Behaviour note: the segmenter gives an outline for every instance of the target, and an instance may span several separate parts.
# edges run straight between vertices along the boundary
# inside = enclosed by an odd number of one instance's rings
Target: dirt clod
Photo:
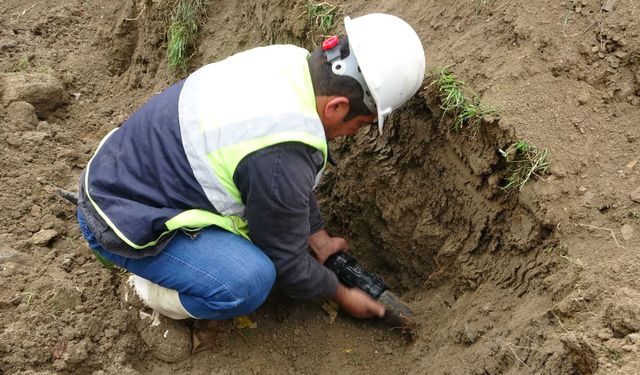
[[[58,234],[57,230],[49,229],[43,229],[32,235],[29,241],[33,244],[40,246],[45,246],[55,238]]]
[[[627,288],[623,288],[617,292],[615,298],[608,306],[605,312],[604,317],[606,323],[613,331],[616,337],[623,337],[629,334],[640,331],[640,293],[632,289]]]
[[[38,124],[38,120],[36,116],[34,107],[31,104],[24,101],[17,101],[12,103],[8,106],[7,110],[8,124],[17,130],[34,130]]]
[[[40,73],[4,73],[0,75],[0,86],[4,90],[2,100],[6,105],[14,101],[24,101],[32,104],[39,119],[46,119],[53,111],[66,102],[66,93],[61,82],[56,78],[48,74]]]

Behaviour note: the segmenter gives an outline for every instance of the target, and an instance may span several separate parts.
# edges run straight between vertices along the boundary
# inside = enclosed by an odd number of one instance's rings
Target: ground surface
[[[0,374],[33,373],[126,374],[149,373],[418,373],[441,374],[636,374],[640,365],[640,284],[638,280],[640,205],[629,197],[640,185],[640,23],[640,5],[632,0],[527,1],[523,0],[344,2],[344,11],[352,16],[378,11],[399,15],[413,25],[424,42],[428,66],[448,66],[489,104],[499,109],[499,115],[482,123],[478,131],[451,132],[433,87],[428,85],[402,110],[393,116],[383,137],[377,137],[374,129],[364,129],[353,139],[332,144],[339,161],[318,191],[332,231],[350,237],[352,250],[365,265],[382,273],[391,286],[413,304],[420,326],[416,341],[408,344],[390,327],[340,316],[332,323],[320,303],[290,301],[277,292],[251,317],[259,328],[228,331],[215,349],[174,364],[158,361],[140,337],[137,311],[122,304],[117,294],[124,275],[100,266],[86,248],[74,221],[74,209],[55,193],[57,187],[75,190],[77,178],[102,137],[149,97],[179,79],[168,71],[165,60],[168,1],[6,0],[0,4],[0,81],[2,97],[0,122]],[[277,42],[309,46],[315,34],[304,14],[303,1],[212,1],[189,69],[250,47]],[[505,166],[497,150],[520,138],[550,151],[553,173],[507,195],[498,188]]]

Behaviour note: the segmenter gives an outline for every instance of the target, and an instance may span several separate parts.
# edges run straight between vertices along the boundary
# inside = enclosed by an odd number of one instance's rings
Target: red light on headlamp
[[[323,51],[327,51],[333,48],[339,44],[339,40],[338,36],[331,36],[329,37],[323,41],[322,46]]]

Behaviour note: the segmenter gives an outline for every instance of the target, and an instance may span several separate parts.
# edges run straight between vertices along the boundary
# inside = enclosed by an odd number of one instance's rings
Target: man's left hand
[[[345,238],[337,237],[331,237],[326,230],[323,229],[309,236],[309,245],[313,252],[314,257],[322,264],[323,264],[329,256],[339,251],[346,251],[348,248],[348,243]]]

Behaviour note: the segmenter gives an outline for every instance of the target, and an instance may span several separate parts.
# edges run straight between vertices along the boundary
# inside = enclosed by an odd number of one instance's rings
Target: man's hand
[[[329,256],[339,251],[346,251],[348,247],[348,243],[344,238],[338,237],[331,237],[326,230],[323,229],[309,236],[309,245],[313,252],[314,257],[322,264],[323,264]]]
[[[349,288],[340,283],[334,300],[339,304],[339,306],[346,311],[352,316],[358,318],[369,318],[376,317],[380,318],[384,317],[385,309],[383,305],[359,289],[355,288]]]

